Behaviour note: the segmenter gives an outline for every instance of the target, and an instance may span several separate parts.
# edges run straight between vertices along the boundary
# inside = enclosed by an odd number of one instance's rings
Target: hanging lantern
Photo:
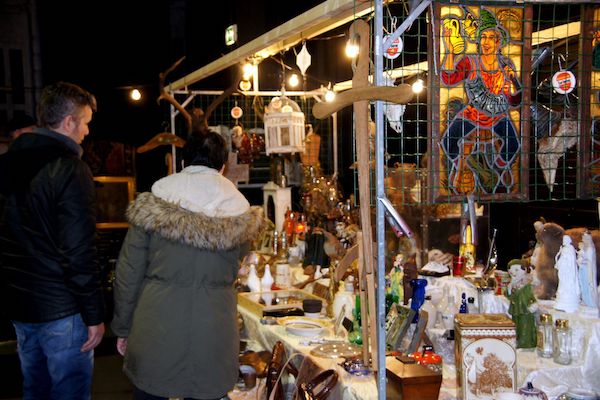
[[[305,146],[305,117],[297,103],[283,95],[282,96],[274,97],[266,108],[264,116],[265,130],[265,149],[267,155],[273,153],[279,154],[284,153],[303,153]]]

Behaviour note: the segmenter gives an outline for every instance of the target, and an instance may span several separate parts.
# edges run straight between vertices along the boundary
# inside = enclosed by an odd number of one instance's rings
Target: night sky
[[[99,104],[91,125],[88,140],[105,140],[120,142],[138,147],[160,132],[170,131],[169,105],[165,102],[157,103],[159,92],[159,73],[164,71],[184,55],[185,61],[167,77],[167,84],[198,69],[225,54],[322,2],[314,0],[289,2],[282,8],[281,3],[270,0],[208,2],[191,0],[158,0],[152,1],[128,0],[80,1],[37,1],[43,85],[62,80],[75,83],[94,93]],[[139,190],[147,190],[153,181],[165,174],[164,152],[154,151],[136,155],[136,172]],[[233,71],[225,71],[193,86],[194,89],[223,90],[229,86]],[[235,22],[238,26],[238,43],[230,48],[226,46],[224,40],[225,28]],[[144,92],[144,100],[135,104],[128,99],[130,86],[140,87]]]
[[[227,1],[211,2],[182,0],[128,1],[105,0],[96,2],[84,1],[39,1],[38,8],[42,57],[42,72],[44,85],[61,79],[78,84],[95,94],[98,100],[98,112],[95,114],[90,137],[101,137],[138,146],[159,132],[168,130],[169,108],[166,103],[157,104],[159,74],[183,56],[187,59],[166,79],[169,83],[205,65],[232,50],[224,44],[224,29],[233,22],[238,24],[240,45],[252,39],[320,3],[322,1],[299,1],[287,3],[285,7],[274,1]],[[227,73],[220,79],[216,77],[199,83],[202,88],[219,90],[229,86]],[[147,93],[144,101],[133,105],[129,100],[127,86],[141,86]]]

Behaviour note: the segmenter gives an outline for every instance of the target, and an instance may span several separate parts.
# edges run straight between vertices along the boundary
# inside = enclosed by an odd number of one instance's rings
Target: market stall
[[[239,277],[239,310],[245,335],[257,350],[269,350],[280,340],[289,354],[301,354],[295,365],[301,373],[334,370],[339,380],[330,398],[386,398],[386,393],[402,393],[411,378],[431,386],[435,398],[493,399],[501,392],[525,394],[528,382],[552,398],[570,390],[600,391],[591,377],[599,371],[598,264],[594,242],[599,233],[582,233],[598,226],[597,214],[576,233],[546,221],[527,225],[530,234],[511,235],[506,222],[492,220],[490,208],[499,203],[527,204],[534,201],[583,198],[594,199],[599,190],[595,167],[598,77],[597,49],[600,7],[561,4],[566,16],[557,17],[557,6],[548,1],[548,9],[523,3],[501,2],[495,5],[420,1],[400,9],[378,0],[372,10],[363,3],[329,1],[165,88],[183,104],[192,103],[202,108],[220,94],[188,88],[203,77],[247,60],[255,71],[240,82],[241,89],[212,110],[208,125],[228,138],[236,155],[231,165],[248,164],[249,176],[236,182],[241,189],[257,189],[271,227],[254,241],[254,252],[241,263]],[[306,41],[338,26],[338,20],[348,22],[348,43],[358,45],[358,56],[354,56],[351,87],[328,100],[331,85],[301,91],[277,90],[259,90],[258,68],[266,57],[302,44],[295,63],[306,74]],[[322,344],[342,343],[355,351],[336,357],[313,350]],[[339,139],[352,142],[352,170],[339,164]],[[344,109],[352,104],[351,136],[338,132]],[[321,300],[322,309],[308,311],[299,299]],[[352,175],[353,193],[342,190],[339,181],[346,174]],[[356,301],[342,310],[334,305],[349,293]],[[285,322],[294,315],[304,328],[290,329]],[[576,64],[568,51],[577,40],[580,45]],[[426,77],[427,95],[420,95],[418,83]],[[405,373],[416,364],[423,368],[410,376]],[[173,130],[180,111],[172,109]],[[418,50],[413,58],[406,53],[411,46]],[[369,23],[362,19],[363,13],[373,13]],[[299,290],[292,296],[278,290]],[[576,11],[578,22],[568,16]]]

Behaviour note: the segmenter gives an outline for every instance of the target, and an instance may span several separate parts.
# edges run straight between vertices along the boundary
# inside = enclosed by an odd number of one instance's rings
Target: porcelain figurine
[[[580,302],[580,290],[577,267],[576,255],[576,251],[572,244],[571,236],[563,235],[563,243],[559,251],[556,256],[555,268],[558,272],[558,287],[556,297],[555,309],[567,312],[573,312],[577,310]]]
[[[596,283],[597,282],[596,263],[596,251],[590,232],[585,232],[582,237],[582,240],[579,244],[579,250],[577,254],[577,263],[579,270],[579,280],[581,291],[582,302],[587,306],[597,308],[598,306],[598,299]]]
[[[511,277],[511,281],[507,289],[506,295],[510,302],[509,313],[516,326],[517,340],[517,348],[534,348],[537,344],[537,333],[534,313],[538,308],[531,283],[532,279],[525,261],[520,259],[514,259],[509,262],[508,267],[508,271]]]

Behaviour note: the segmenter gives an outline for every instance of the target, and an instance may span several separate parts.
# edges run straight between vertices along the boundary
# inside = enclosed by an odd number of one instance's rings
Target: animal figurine
[[[564,234],[570,236],[574,245],[577,246],[582,240],[583,234],[588,230],[583,227],[572,228],[566,230],[561,226],[553,222],[536,221],[534,224],[535,235],[537,242],[530,260],[530,264],[534,268],[533,279],[534,295],[539,299],[548,300],[555,297],[558,286],[558,274],[555,268],[555,258],[562,244]],[[594,230],[590,231],[597,255],[600,250],[600,231]],[[596,261],[596,270],[600,272],[600,260],[597,256]],[[598,272],[595,276],[599,277]]]

